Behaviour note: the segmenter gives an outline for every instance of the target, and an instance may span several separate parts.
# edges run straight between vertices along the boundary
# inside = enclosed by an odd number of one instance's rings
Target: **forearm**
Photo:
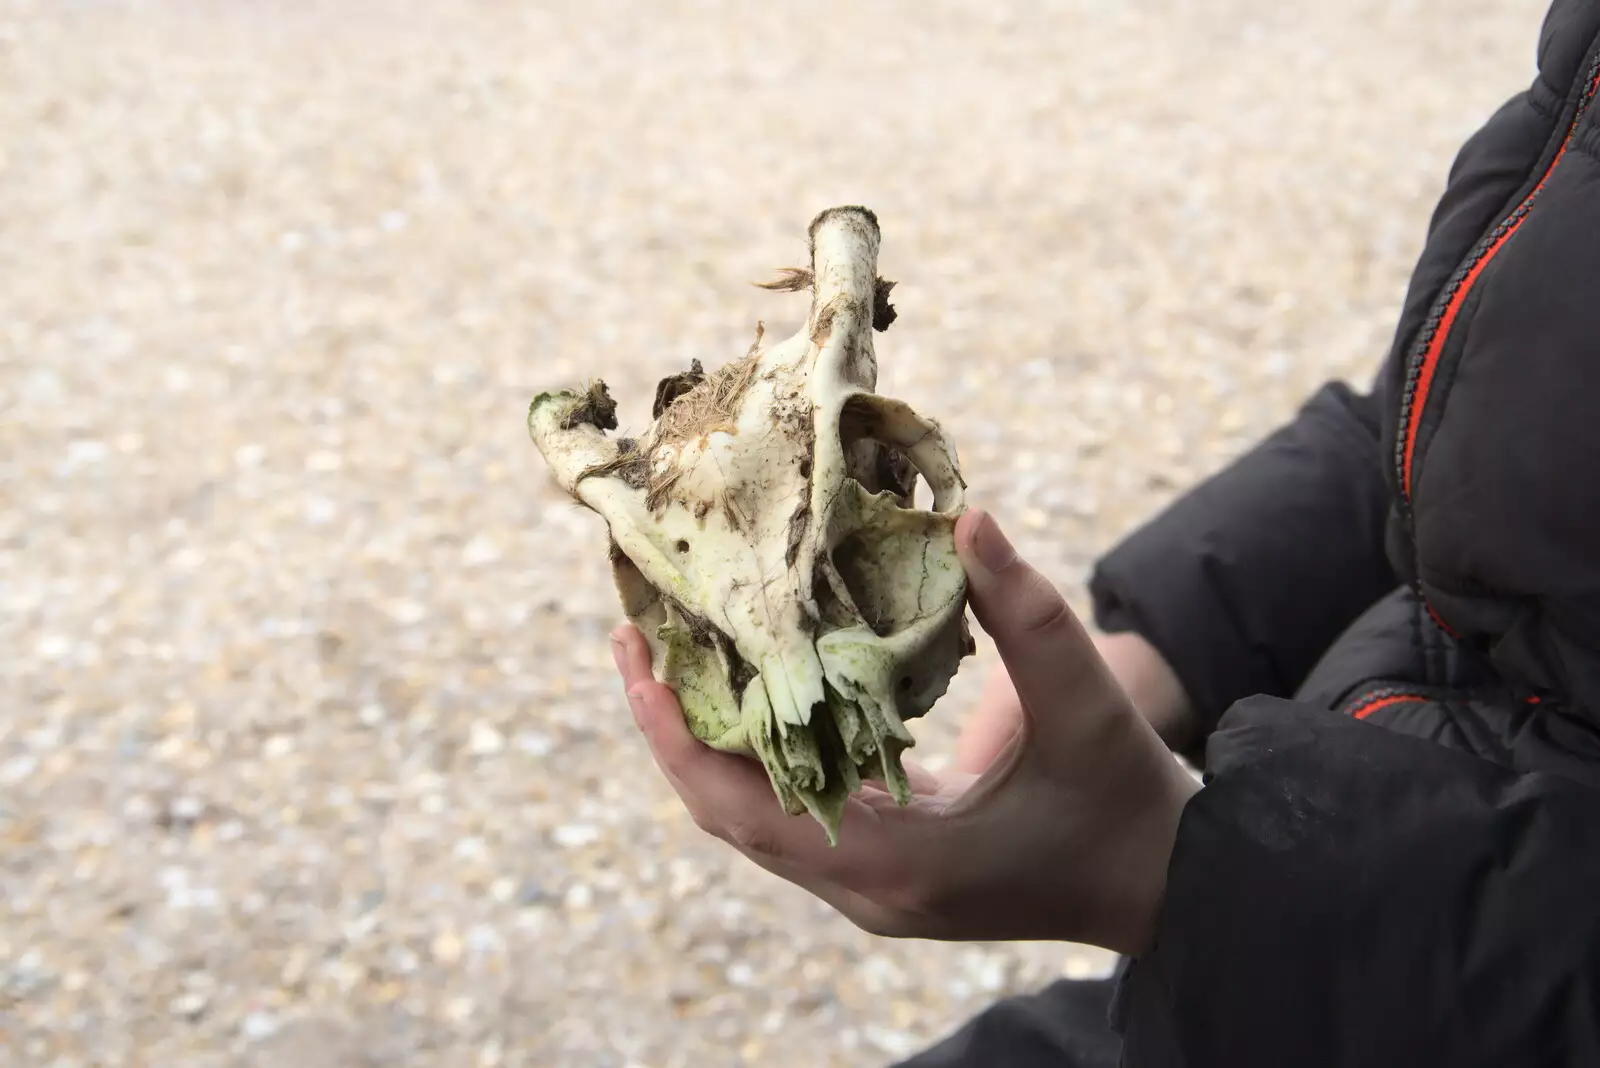
[[[1169,748],[1175,751],[1185,750],[1196,740],[1197,728],[1192,705],[1175,671],[1150,642],[1132,631],[1094,635],[1095,645],[1135,707],[1152,726]]]
[[[1209,733],[1224,710],[1240,699],[1259,694],[1290,696],[1336,636],[1398,581],[1385,553],[1384,532],[1389,505],[1377,432],[1377,400],[1332,385],[1316,394],[1294,419],[1224,469],[1189,490],[1159,514],[1125,538],[1098,562],[1089,582],[1096,624],[1107,632],[1138,632],[1155,648],[1181,681],[1194,712],[1197,742]],[[1145,711],[1154,723],[1160,710],[1153,705]]]

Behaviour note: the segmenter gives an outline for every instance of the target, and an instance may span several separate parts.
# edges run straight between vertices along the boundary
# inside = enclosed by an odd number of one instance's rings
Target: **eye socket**
[[[892,492],[909,507],[918,509],[917,500],[925,491],[932,499],[928,509],[945,512],[960,499],[962,484],[954,465],[953,451],[947,456],[945,443],[927,440],[937,431],[903,404],[858,394],[846,401],[840,413],[838,430],[845,455],[847,473],[871,493]],[[861,448],[865,442],[873,442],[875,447]]]
[[[690,543],[686,540],[680,539],[675,544],[675,550],[681,554],[687,554],[690,549]]]

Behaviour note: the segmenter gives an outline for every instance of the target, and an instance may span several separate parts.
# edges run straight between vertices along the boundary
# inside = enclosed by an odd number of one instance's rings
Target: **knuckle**
[[[726,830],[726,840],[740,850],[747,853],[764,856],[775,856],[779,852],[777,838],[771,828],[760,821],[748,819],[740,819],[730,824]]]
[[[857,909],[847,916],[851,923],[863,932],[875,937],[900,939],[913,936],[914,932],[904,917],[882,907],[870,906]]]
[[[902,926],[920,929],[937,927],[954,914],[958,906],[954,889],[943,881],[924,878],[905,881],[880,898],[880,903],[899,919]]]
[[[718,823],[701,805],[689,803],[686,807],[693,822],[700,831],[715,836],[720,836],[721,830]]]
[[[1057,630],[1069,624],[1072,618],[1069,606],[1059,591],[1044,575],[1035,572],[1028,577],[1018,598],[1017,621],[1018,629],[1024,633],[1045,633]]]

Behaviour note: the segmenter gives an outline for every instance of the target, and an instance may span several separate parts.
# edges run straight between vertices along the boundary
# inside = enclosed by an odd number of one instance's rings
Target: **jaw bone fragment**
[[[902,805],[911,797],[900,754],[914,742],[903,721],[926,714],[974,647],[966,619],[966,586],[952,537],[966,490],[953,449],[935,422],[878,393],[873,334],[893,321],[888,284],[875,274],[881,233],[875,215],[862,207],[823,211],[809,226],[812,263],[766,288],[812,291],[806,325],[786,341],[763,348],[761,332],[747,355],[709,373],[699,365],[658,383],[650,427],[636,438],[614,438],[617,408],[605,385],[539,394],[528,411],[529,432],[564,490],[606,520],[612,568],[625,613],[650,641],[656,677],[676,690],[693,734],[715,748],[756,756],[789,814],[812,813],[835,842],[845,799],[865,779],[881,780]],[[918,475],[933,493],[926,509],[914,501]]]

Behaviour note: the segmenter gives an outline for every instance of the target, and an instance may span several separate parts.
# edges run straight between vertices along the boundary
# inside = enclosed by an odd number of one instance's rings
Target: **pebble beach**
[[[800,325],[807,298],[751,286],[804,261],[806,223],[828,205],[865,204],[878,214],[898,321],[876,340],[881,390],[940,420],[959,448],[969,491],[1080,607],[1093,558],[1176,495],[1266,434],[1330,377],[1366,384],[1387,349],[1409,274],[1456,148],[1531,76],[1544,4],[1533,0],[874,2],[415,2],[0,0],[0,1066],[702,1068],[887,1065],[937,1039],[997,997],[1110,968],[1109,954],[1059,943],[958,945],[875,939],[698,831],[654,766],[629,717],[605,637],[621,619],[600,520],[562,496],[523,424],[535,392],[605,378],[625,429],[647,425],[656,381],[700,359],[710,369]],[[941,763],[996,657],[982,634],[945,700],[915,725],[917,760]]]

